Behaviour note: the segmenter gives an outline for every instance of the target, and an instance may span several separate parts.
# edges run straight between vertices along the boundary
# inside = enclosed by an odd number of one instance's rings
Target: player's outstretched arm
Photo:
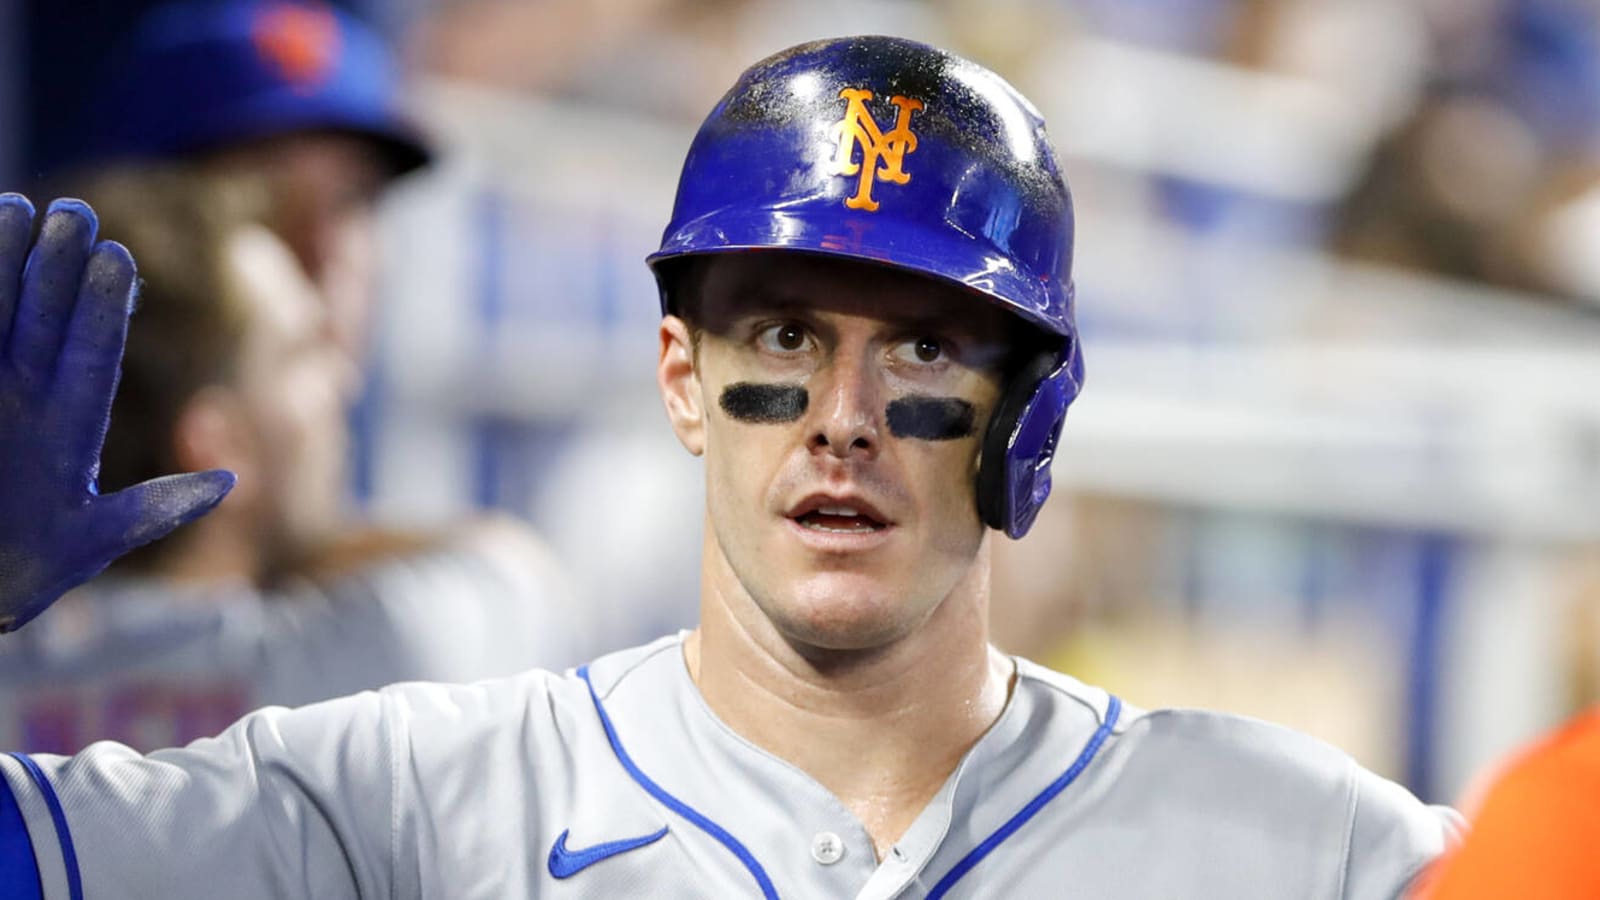
[[[0,634],[21,627],[66,591],[90,579],[118,557],[209,511],[233,487],[233,473],[218,471],[168,476],[101,497],[96,489],[100,454],[109,421],[134,294],[135,264],[126,249],[113,242],[96,240],[97,222],[92,209],[77,200],[57,200],[45,214],[37,241],[31,241],[34,208],[18,194],[0,194]]]

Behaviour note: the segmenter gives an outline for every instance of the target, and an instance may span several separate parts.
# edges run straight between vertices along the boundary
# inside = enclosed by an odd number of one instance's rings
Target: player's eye
[[[944,340],[938,337],[920,336],[900,341],[891,349],[891,354],[898,361],[926,366],[945,361],[951,356],[951,346]]]
[[[757,334],[757,340],[763,349],[777,353],[795,353],[810,349],[814,342],[803,325],[795,322],[781,322],[766,326]]]

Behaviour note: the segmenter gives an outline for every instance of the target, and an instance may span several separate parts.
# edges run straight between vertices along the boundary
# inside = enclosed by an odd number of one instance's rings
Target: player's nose
[[[813,395],[807,424],[809,431],[807,445],[813,453],[825,453],[842,459],[855,457],[870,459],[876,456],[881,446],[883,407],[879,373],[871,366],[866,350],[840,347],[821,379],[813,379]]]

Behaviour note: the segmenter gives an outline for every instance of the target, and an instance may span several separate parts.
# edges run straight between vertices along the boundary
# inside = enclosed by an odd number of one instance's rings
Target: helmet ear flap
[[[985,525],[1002,531],[1015,540],[1027,533],[1052,488],[1050,467],[1067,408],[1078,393],[1082,368],[1075,346],[1069,346],[1064,353],[1053,352],[1036,355],[1008,382],[983,438],[976,493],[980,516]]]

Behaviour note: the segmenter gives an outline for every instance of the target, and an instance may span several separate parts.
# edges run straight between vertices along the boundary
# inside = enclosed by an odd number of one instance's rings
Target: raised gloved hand
[[[100,453],[109,423],[134,293],[135,266],[126,249],[113,242],[96,242],[97,221],[91,208],[76,200],[57,200],[46,213],[38,240],[30,247],[34,207],[21,195],[0,193],[0,632],[12,631],[30,620],[66,591],[97,575],[114,559],[210,511],[234,485],[234,474],[220,470],[155,479],[103,497],[96,490]]]

